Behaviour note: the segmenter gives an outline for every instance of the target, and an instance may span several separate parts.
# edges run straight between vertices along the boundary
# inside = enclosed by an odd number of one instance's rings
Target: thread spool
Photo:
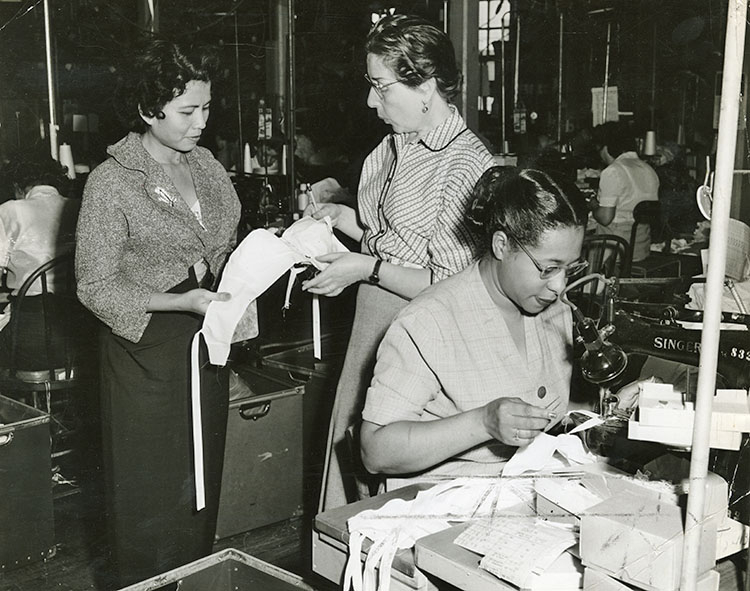
[[[253,168],[250,147],[249,143],[245,143],[244,147],[243,168],[243,173],[251,173]]]
[[[72,152],[71,145],[63,143],[59,147],[59,161],[61,165],[67,167],[67,174],[68,178],[72,179],[76,179],[75,167]]]
[[[680,145],[685,145],[685,129],[683,124],[679,124],[678,128],[677,139],[677,144]]]
[[[643,152],[644,155],[651,156],[655,155],[656,151],[656,138],[655,131],[647,131],[646,133]]]

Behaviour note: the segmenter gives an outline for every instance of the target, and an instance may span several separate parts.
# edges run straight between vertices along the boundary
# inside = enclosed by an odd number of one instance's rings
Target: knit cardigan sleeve
[[[153,289],[128,279],[121,269],[120,263],[128,234],[128,226],[126,216],[118,207],[116,195],[122,184],[116,181],[116,172],[111,168],[103,165],[91,173],[85,187],[77,228],[76,269],[78,297],[82,303],[117,335],[134,342],[140,339],[148,324],[151,315],[146,311]]]

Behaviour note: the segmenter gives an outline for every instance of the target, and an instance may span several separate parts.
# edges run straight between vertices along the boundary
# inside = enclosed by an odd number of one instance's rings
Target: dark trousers
[[[206,493],[206,509],[196,512],[190,398],[190,347],[193,336],[200,329],[202,317],[186,313],[154,313],[141,341],[134,343],[113,335],[105,326],[100,341],[103,450],[108,528],[119,587],[135,583],[210,554],[214,538],[221,482],[228,406],[228,371],[208,364],[205,345],[201,343],[201,395]],[[196,285],[185,282],[171,291],[184,291]]]

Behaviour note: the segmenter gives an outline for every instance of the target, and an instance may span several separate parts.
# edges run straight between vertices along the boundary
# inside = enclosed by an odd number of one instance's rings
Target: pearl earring
[[[421,108],[422,113],[427,113],[429,109],[429,106],[425,103],[423,103],[423,105],[422,110]]]

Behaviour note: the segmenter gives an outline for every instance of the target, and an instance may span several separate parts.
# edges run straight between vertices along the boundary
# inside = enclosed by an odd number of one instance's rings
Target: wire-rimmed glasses
[[[530,259],[539,272],[541,280],[548,280],[558,273],[564,270],[566,278],[573,278],[585,270],[588,265],[588,261],[579,260],[567,265],[552,265],[542,266],[525,246],[511,233],[506,228],[505,232],[520,248]]]
[[[379,98],[382,100],[385,98],[385,90],[389,87],[405,80],[399,79],[385,83],[381,83],[370,78],[368,74],[364,74],[364,77],[368,83],[375,91]]]

